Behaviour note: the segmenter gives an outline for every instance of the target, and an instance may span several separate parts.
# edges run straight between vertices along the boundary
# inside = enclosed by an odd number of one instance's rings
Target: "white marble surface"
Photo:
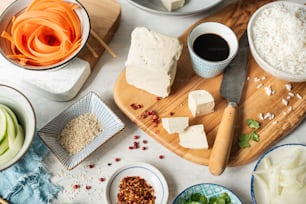
[[[218,7],[206,13],[193,16],[176,17],[166,16],[159,16],[147,13],[131,5],[125,0],[118,0],[122,8],[121,24],[112,41],[109,46],[117,53],[118,57],[114,59],[107,52],[102,56],[90,77],[82,88],[80,92],[73,100],[65,102],[56,102],[48,99],[37,94],[17,83],[14,83],[14,79],[9,79],[0,74],[0,83],[10,84],[19,89],[28,96],[34,107],[37,117],[37,126],[40,128],[76,100],[91,91],[96,92],[125,123],[126,127],[121,133],[115,136],[102,146],[90,157],[79,166],[71,171],[66,171],[58,161],[51,155],[45,161],[47,167],[53,175],[52,181],[64,186],[64,190],[60,193],[58,198],[54,203],[92,204],[105,203],[104,194],[107,180],[115,170],[128,162],[141,161],[149,163],[158,168],[163,174],[168,182],[169,190],[169,196],[168,203],[171,203],[177,194],[187,187],[191,185],[203,182],[215,183],[223,185],[229,188],[239,196],[243,203],[251,203],[250,188],[250,181],[252,169],[254,168],[255,162],[245,165],[237,167],[227,168],[221,176],[212,176],[206,166],[199,165],[183,159],[169,151],[146,134],[130,121],[117,107],[113,99],[113,86],[118,76],[124,67],[124,63],[126,59],[129,47],[130,39],[130,32],[137,26],[145,26],[159,32],[174,36],[178,36],[184,32],[188,27],[211,12],[215,12]],[[306,144],[306,122],[305,120],[284,139],[280,141],[275,145],[286,143],[302,143]],[[144,139],[148,141],[147,150],[129,150],[128,146],[132,145],[134,135],[140,135],[140,142]],[[77,190],[72,189],[72,184],[80,184],[81,188]],[[87,164],[94,164],[95,168],[88,168]],[[107,179],[103,182],[98,181],[102,176]],[[86,185],[92,186],[90,190],[85,189]],[[164,159],[159,159],[159,155],[164,155]],[[115,158],[120,158],[119,162],[115,162]],[[298,1],[304,4],[305,1]]]

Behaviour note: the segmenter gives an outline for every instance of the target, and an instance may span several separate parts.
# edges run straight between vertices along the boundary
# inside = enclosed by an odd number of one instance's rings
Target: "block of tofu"
[[[198,125],[194,125],[190,126],[184,131],[179,133],[179,144],[184,147],[186,148],[199,149],[208,149],[208,144],[205,131],[204,130],[204,125],[202,124]]]
[[[175,10],[184,6],[185,2],[185,0],[161,0],[161,1],[166,9],[169,11],[171,11]]]
[[[162,124],[165,130],[170,134],[183,132],[189,125],[189,118],[187,117],[170,117],[168,118],[162,118]]]
[[[188,106],[193,116],[194,117],[195,117],[210,113],[214,111],[214,108],[215,104],[213,96],[207,91],[205,90],[195,90],[188,93]]]
[[[180,57],[182,50],[182,45],[177,38],[164,35],[150,30],[144,27],[136,27],[131,34],[131,43],[127,59],[125,64],[126,68],[126,79],[129,84],[155,95],[163,98],[169,96],[171,89],[171,87],[174,81],[177,69],[177,62]]]

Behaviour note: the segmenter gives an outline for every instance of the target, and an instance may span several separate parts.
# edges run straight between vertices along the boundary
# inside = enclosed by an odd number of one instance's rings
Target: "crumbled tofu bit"
[[[276,92],[274,91],[273,91],[270,85],[268,86],[267,86],[264,88],[267,95],[270,96]]]
[[[260,78],[256,77],[254,78],[254,82],[259,82],[260,80]]]
[[[278,121],[273,121],[272,124],[274,124],[274,125],[278,123]]]
[[[282,101],[282,103],[286,106],[287,106],[289,102],[287,102],[289,101],[283,98]]]
[[[260,80],[265,80],[267,78],[264,76],[260,78],[262,79]]]
[[[297,92],[296,97],[301,100],[302,98],[302,96],[298,93]]]
[[[294,93],[290,92],[288,92],[288,95],[292,97],[294,96]]]
[[[286,84],[285,86],[288,91],[291,91],[292,89],[292,85],[290,84]]]
[[[259,116],[260,120],[264,120],[264,116],[263,113],[260,113]]]
[[[261,82],[257,87],[257,89],[261,88],[263,85]]]
[[[283,111],[283,115],[286,115],[288,113],[285,111]]]
[[[288,107],[288,112],[292,111],[293,109],[293,107],[291,106]]]
[[[247,81],[251,80],[250,79],[249,75],[247,78]]]
[[[292,99],[290,98],[292,97],[288,95],[286,98],[288,100]]]

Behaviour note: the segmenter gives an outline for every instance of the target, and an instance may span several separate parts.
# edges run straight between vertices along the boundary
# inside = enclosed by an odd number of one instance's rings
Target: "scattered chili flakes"
[[[134,103],[130,104],[130,106],[133,110],[137,110],[143,108],[143,105]]]
[[[173,112],[168,113],[171,115],[169,116],[172,116],[176,113]]]
[[[164,155],[159,155],[159,159],[164,159]]]
[[[157,102],[158,101],[162,99],[162,97],[158,97],[160,96],[156,97]]]
[[[80,187],[80,185],[79,184],[76,184],[72,185],[72,188],[75,189],[79,189]]]
[[[85,187],[86,190],[90,190],[91,188],[91,186],[87,185]]]
[[[89,164],[87,167],[91,169],[95,167],[95,165],[93,164]]]
[[[137,140],[141,137],[139,135],[135,135],[133,136],[134,140]]]
[[[143,150],[147,150],[147,147],[143,146],[142,149]]]
[[[117,157],[116,159],[115,157],[115,161],[118,162],[121,160],[121,159]]]
[[[104,177],[100,177],[99,180],[100,182],[104,182],[106,179]]]
[[[147,144],[149,142],[146,140],[141,141],[145,144]]]

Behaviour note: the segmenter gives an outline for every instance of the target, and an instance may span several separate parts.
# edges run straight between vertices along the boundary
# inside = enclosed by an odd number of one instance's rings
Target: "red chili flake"
[[[132,103],[131,105],[130,103],[130,107],[135,110],[139,109],[143,107],[143,105],[139,104]]]
[[[131,150],[135,148],[132,146],[127,147]]]
[[[90,164],[89,163],[88,168],[94,168],[94,164]]]
[[[159,118],[158,117],[157,115],[153,115],[152,118],[153,121],[155,121]]]
[[[157,98],[156,96],[156,100],[159,100],[157,101],[161,100],[161,97],[158,96]]]
[[[147,150],[147,147],[143,146],[142,149],[143,150]]]
[[[145,144],[147,144],[149,142],[146,140],[141,141]]]
[[[132,138],[134,138],[134,140],[136,140],[140,138],[140,136],[136,135]]]
[[[139,148],[139,143],[135,141],[133,143],[134,146],[132,146],[136,149]]]
[[[153,115],[154,113],[154,111],[147,111],[146,114],[149,115]]]
[[[115,161],[118,162],[120,161],[120,158],[116,157],[118,158],[115,158]]]
[[[75,184],[71,187],[73,187],[73,189],[77,189],[81,187],[79,186],[81,185]]]
[[[85,187],[86,190],[90,190],[91,188],[91,186],[87,185]]]
[[[159,159],[164,159],[164,155],[159,155]]]
[[[173,116],[174,114],[174,112],[170,112],[170,116]]]
[[[99,180],[100,182],[104,182],[105,180],[105,178],[104,177],[100,177]]]
[[[130,103],[130,107],[134,109],[135,111],[136,109],[136,104],[132,103],[131,105]]]

